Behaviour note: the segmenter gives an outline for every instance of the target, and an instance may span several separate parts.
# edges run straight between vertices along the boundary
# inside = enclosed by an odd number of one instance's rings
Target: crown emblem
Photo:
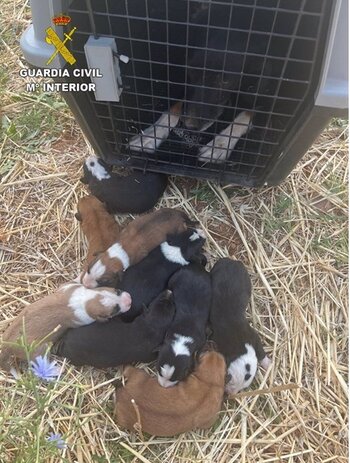
[[[65,15],[60,15],[52,18],[52,22],[57,26],[65,26],[71,22],[71,18],[69,16]]]

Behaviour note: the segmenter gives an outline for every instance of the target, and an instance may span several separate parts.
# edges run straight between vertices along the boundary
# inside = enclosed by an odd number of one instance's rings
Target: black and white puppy
[[[90,156],[85,160],[83,168],[84,176],[80,179],[83,183],[88,184],[91,193],[101,201],[105,203],[109,213],[141,213],[146,212],[153,208],[163,193],[167,185],[167,178],[166,174],[134,172],[127,176],[121,176],[113,172],[111,166],[109,166],[101,159],[94,156]]]
[[[246,310],[251,294],[252,289],[250,277],[244,265],[239,261],[234,261],[228,258],[223,258],[216,263],[210,273],[212,285],[212,300],[209,318],[212,330],[212,339],[216,344],[218,351],[224,355],[228,366],[229,381],[226,387],[226,392],[233,394],[249,386],[252,382],[256,374],[258,362],[267,369],[271,362],[264,350],[258,334],[250,325],[246,317]]]
[[[130,293],[132,298],[132,305],[126,316],[121,318],[125,321],[131,321],[142,312],[144,305],[148,305],[160,292],[166,289],[169,279],[177,270],[193,261],[201,261],[203,257],[201,254],[203,245],[205,241],[205,236],[203,230],[199,229],[189,229],[182,233],[169,235],[166,241],[156,248],[145,258],[139,263],[130,267],[124,272],[121,283],[117,287]]]
[[[194,354],[203,347],[206,341],[206,327],[209,315],[211,296],[211,286],[210,275],[200,263],[192,263],[191,264],[177,271],[170,279],[168,286],[173,292],[176,311],[174,319],[168,330],[164,344],[160,347],[157,363],[158,381],[161,386],[165,387],[169,387],[174,385],[189,375],[194,365]]]
[[[106,368],[138,362],[150,362],[156,359],[156,348],[163,342],[165,334],[174,316],[175,308],[173,296],[171,290],[164,290],[132,323],[126,323],[115,317],[112,323],[99,324],[102,330],[95,324],[85,327],[90,329],[70,329],[64,335],[53,347],[52,352],[57,355],[68,358],[75,366],[89,365],[99,368]]]

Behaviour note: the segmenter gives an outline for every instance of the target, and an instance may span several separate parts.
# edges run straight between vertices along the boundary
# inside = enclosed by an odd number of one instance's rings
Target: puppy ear
[[[75,218],[80,222],[82,222],[82,217],[79,211],[76,213],[75,214]]]

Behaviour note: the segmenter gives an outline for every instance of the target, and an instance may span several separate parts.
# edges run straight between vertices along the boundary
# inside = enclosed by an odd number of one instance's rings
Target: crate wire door
[[[252,186],[262,185],[267,172],[281,153],[284,140],[297,121],[301,113],[312,100],[317,85],[327,29],[331,15],[332,0],[234,0],[230,1],[146,0],[73,0],[68,11],[77,30],[72,50],[77,59],[77,67],[86,67],[83,47],[90,34],[115,37],[119,53],[130,56],[129,64],[120,63],[123,83],[123,90],[120,103],[96,102],[93,93],[88,95],[95,112],[96,121],[117,163],[143,169],[197,177]],[[154,153],[138,152],[128,149],[128,140],[153,124],[178,101],[189,103],[196,86],[204,84],[191,81],[189,71],[200,35],[198,50],[204,52],[204,61],[194,69],[210,73],[207,62],[211,52],[224,53],[224,59],[220,61],[222,75],[236,74],[239,83],[230,93],[229,99],[220,105],[220,115],[206,131],[187,130],[182,121]],[[252,125],[245,135],[240,138],[233,151],[223,163],[200,162],[197,152],[244,111],[251,111],[253,115]],[[222,62],[231,63],[233,59],[241,59],[241,72],[233,71]],[[218,37],[219,47],[210,49],[211,36]],[[204,87],[203,98],[211,89]]]

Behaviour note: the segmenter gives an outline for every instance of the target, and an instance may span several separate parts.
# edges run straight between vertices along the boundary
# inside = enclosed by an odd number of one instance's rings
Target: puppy
[[[125,387],[116,390],[115,399],[115,418],[118,425],[131,431],[139,420],[134,410],[137,406],[139,412],[142,431],[158,436],[171,436],[198,428],[206,429],[213,425],[221,408],[223,397],[226,368],[224,358],[216,352],[206,352],[200,357],[198,366],[194,372],[182,382],[170,389],[161,388],[155,378],[151,377],[144,371],[130,366],[125,369],[124,374],[126,381]],[[135,401],[136,407],[132,404],[131,400]]]
[[[189,53],[188,74],[188,91],[183,113],[183,121],[186,127],[191,130],[204,131],[212,125],[222,114],[225,108],[231,105],[240,108],[253,109],[257,99],[250,95],[258,91],[263,93],[265,80],[260,78],[263,68],[267,76],[270,69],[270,62],[264,58],[268,45],[268,38],[260,34],[249,34],[250,30],[261,30],[269,20],[273,19],[274,10],[267,12],[266,10],[243,8],[235,8],[232,15],[231,5],[219,4],[214,4],[209,8],[200,10],[194,14],[188,32]],[[225,24],[226,30],[208,25],[208,20],[212,24]],[[242,100],[237,101],[238,96]]]
[[[134,172],[127,176],[121,176],[112,172],[112,168],[103,161],[95,156],[91,156],[86,159],[83,167],[84,171],[84,175],[81,179],[83,183],[88,184],[91,193],[107,205],[107,208],[110,213],[141,213],[146,212],[153,208],[164,191],[167,185],[167,175],[156,173],[150,173]]]
[[[115,286],[119,285],[122,274],[128,267],[139,262],[144,258],[155,248],[165,241],[169,234],[173,234],[180,233],[194,226],[195,222],[190,221],[187,215],[183,212],[175,209],[163,208],[135,219],[124,228],[120,235],[119,241],[115,243],[93,261],[86,271],[82,273],[81,281],[86,287],[93,288],[99,286]]]
[[[156,349],[163,341],[166,332],[174,316],[175,308],[171,291],[165,289],[132,323],[125,323],[117,317],[105,324],[94,324],[74,330],[68,330],[53,348],[52,352],[60,356],[66,357],[75,365],[89,365],[100,368],[114,367],[135,362],[150,362],[156,358]]]
[[[179,269],[183,266],[187,266],[190,262],[202,259],[201,251],[205,240],[203,231],[199,229],[194,230],[189,229],[182,233],[177,235],[168,235],[167,240],[158,247],[151,251],[147,257],[137,264],[130,267],[124,272],[120,286],[121,289],[131,294],[132,300],[132,306],[130,310],[121,317],[124,321],[132,321],[143,309],[144,305],[148,305],[156,296],[166,288],[170,277]]]
[[[27,306],[13,321],[4,333],[2,351],[0,355],[0,366],[6,369],[10,368],[12,359],[26,360],[25,351],[21,348],[6,343],[15,343],[23,335],[29,345],[34,342],[39,343],[32,355],[33,358],[45,352],[48,342],[54,342],[69,328],[76,328],[96,321],[103,322],[118,314],[129,310],[131,303],[131,298],[128,293],[108,288],[99,288],[95,290],[88,289],[77,283],[70,283],[62,286],[57,292]]]
[[[86,260],[86,269],[93,259],[94,260],[97,254],[104,251],[114,243],[117,241],[120,234],[120,228],[114,217],[107,212],[105,205],[94,196],[90,194],[79,199],[78,206],[78,211],[74,216],[80,221],[82,229],[88,241],[88,250]]]
[[[223,258],[216,263],[210,273],[212,285],[212,300],[210,312],[210,322],[212,330],[212,338],[218,349],[225,357],[228,367],[229,382],[226,387],[226,391],[231,394],[237,393],[251,384],[256,374],[258,361],[267,369],[271,362],[264,350],[258,334],[248,323],[245,312],[251,295],[251,283],[249,275],[243,264],[239,261],[234,261],[228,258]]]
[[[174,320],[169,329],[164,343],[160,349],[157,361],[158,383],[164,387],[170,387],[176,384],[190,374],[193,365],[195,352],[202,348],[206,340],[206,325],[208,320],[211,300],[211,286],[210,275],[199,263],[193,263],[181,269],[174,274],[169,281],[168,288],[173,291],[176,310]]]

